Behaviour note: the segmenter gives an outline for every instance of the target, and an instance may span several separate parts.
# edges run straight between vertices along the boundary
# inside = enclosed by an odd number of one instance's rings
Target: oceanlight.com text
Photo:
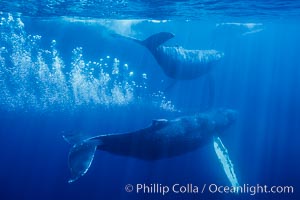
[[[254,185],[245,184],[237,186],[228,186],[213,184],[209,184],[197,185],[190,183],[186,184],[182,184],[176,183],[172,185],[163,184],[157,183],[148,184],[144,183],[140,183],[136,184],[127,184],[125,187],[125,191],[129,193],[144,194],[157,194],[166,195],[171,193],[178,194],[203,194],[207,193],[216,194],[247,194],[251,196],[261,194],[294,194],[294,186],[274,186],[262,185],[258,184]]]
[[[240,186],[224,186],[215,184],[212,184],[208,185],[208,191],[211,193],[223,193],[227,194],[231,193],[244,194],[254,195],[259,194],[293,194],[294,192],[294,187],[292,186],[274,186],[262,185],[258,184],[254,185],[244,184]]]

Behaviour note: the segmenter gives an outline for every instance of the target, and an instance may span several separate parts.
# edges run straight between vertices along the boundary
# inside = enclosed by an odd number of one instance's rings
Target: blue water
[[[299,199],[300,164],[299,160],[300,124],[300,25],[299,1],[239,1],[233,2],[195,1],[105,1],[101,2],[73,1],[46,1],[34,2],[3,1],[0,6],[0,89],[0,199],[96,199]],[[276,186],[293,186],[293,193],[259,194],[226,194],[205,192],[176,194],[147,194],[127,193],[124,188],[126,184],[160,184],[170,186],[177,183],[182,185],[191,184],[201,187],[205,184],[230,185],[215,154],[212,144],[178,157],[153,161],[143,161],[133,158],[119,156],[100,151],[96,153],[94,161],[86,175],[73,184],[67,182],[70,177],[67,160],[70,147],[62,138],[63,133],[80,133],[92,136],[102,134],[133,131],[148,126],[153,119],[171,119],[220,107],[235,109],[239,112],[237,121],[221,138],[228,150],[240,184]],[[178,81],[172,88],[165,90],[173,82],[163,72],[147,49],[132,42],[111,37],[111,32],[142,39],[161,31],[173,32],[176,36],[165,45],[180,45],[187,49],[215,49],[224,53],[224,58],[215,65],[210,73],[214,83],[214,99],[210,94],[208,75],[189,81]]]

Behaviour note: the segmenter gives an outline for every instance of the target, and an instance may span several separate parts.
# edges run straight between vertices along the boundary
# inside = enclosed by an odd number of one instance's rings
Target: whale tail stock
[[[102,144],[101,139],[95,138],[89,138],[83,137],[80,135],[63,135],[63,138],[69,143],[73,145],[69,153],[68,162],[71,173],[71,177],[67,183],[71,183],[75,181],[82,176],[87,172],[93,160],[95,152],[96,152],[98,146]]]
[[[169,32],[159,32],[161,33],[157,33],[150,36],[144,40],[140,40],[135,38],[114,33],[110,35],[117,38],[121,38],[133,41],[140,44],[141,45],[145,46],[147,48],[152,52],[159,46],[168,40],[174,37],[174,34],[173,34]]]

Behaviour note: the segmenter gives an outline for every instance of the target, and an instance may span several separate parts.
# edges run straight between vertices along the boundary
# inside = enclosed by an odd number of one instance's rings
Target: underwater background
[[[300,2],[294,1],[125,1],[70,1],[1,1],[0,6],[0,189],[0,199],[7,200],[14,199],[92,199],[299,199],[300,177],[299,147],[300,139]],[[243,194],[206,193],[158,194],[138,194],[124,189],[127,184],[153,184],[172,185],[178,183],[182,185],[192,184],[200,187],[205,184],[230,185],[211,144],[185,155],[156,161],[145,161],[115,155],[99,150],[87,174],[74,183],[69,184],[68,153],[71,146],[62,139],[63,134],[81,133],[92,136],[111,133],[123,133],[143,128],[151,124],[152,119],[170,119],[218,108],[230,108],[238,111],[238,118],[235,124],[221,137],[230,154],[240,184],[276,186],[293,186],[293,193]],[[182,46],[187,49],[215,49],[224,53],[224,57],[215,65],[210,73],[194,80],[178,81],[169,89],[172,80],[167,77],[146,48],[133,42],[114,38],[111,34],[116,33],[142,39],[162,31],[174,33],[175,37],[164,44],[170,46]],[[211,95],[209,76],[213,78],[215,95]]]

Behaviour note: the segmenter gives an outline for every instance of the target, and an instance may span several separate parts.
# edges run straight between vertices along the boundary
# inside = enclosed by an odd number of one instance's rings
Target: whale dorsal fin
[[[146,46],[149,50],[153,50],[155,49],[162,44],[170,39],[174,37],[174,34],[167,32],[161,32],[152,35],[146,39],[141,42],[142,45]]]
[[[157,126],[166,124],[168,121],[167,119],[153,119],[152,122],[152,126]]]

